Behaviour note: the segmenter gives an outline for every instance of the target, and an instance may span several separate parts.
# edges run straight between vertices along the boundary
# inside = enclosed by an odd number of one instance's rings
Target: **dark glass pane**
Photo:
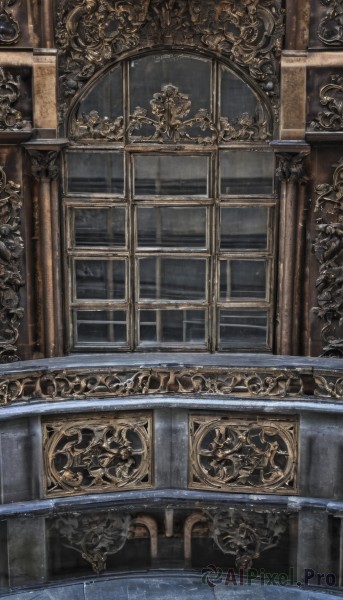
[[[157,196],[165,195],[180,196],[208,196],[208,190],[207,182],[208,174],[208,157],[206,156],[144,155],[135,155],[135,195],[140,196],[150,195]]]
[[[190,259],[154,257],[148,258],[140,259],[139,263],[140,279],[140,299],[167,300],[182,300],[186,301],[195,300],[205,300],[206,294],[206,260],[202,259]]]
[[[110,300],[114,299],[125,300],[125,260],[99,259],[101,260],[75,259],[76,298],[81,300]]]
[[[104,208],[94,209],[74,208],[75,217],[74,221],[75,231],[75,247],[118,246],[125,246],[125,208]]]
[[[147,109],[150,115],[151,111],[150,102],[153,98],[154,94],[160,92],[163,85],[171,84],[179,88],[180,93],[188,95],[191,102],[191,106],[187,119],[202,108],[210,111],[211,87],[211,61],[180,54],[159,54],[147,56],[131,62],[130,67],[131,99],[131,114],[137,106]]]
[[[222,66],[220,67],[221,79],[221,116],[229,118],[231,120],[245,113],[253,117],[257,113],[258,101],[256,96],[250,87],[243,81],[231,72],[228,68]]]
[[[198,207],[186,208],[176,208],[164,207],[144,208],[138,207],[138,246],[143,247],[181,247],[206,248],[206,209]]]
[[[127,343],[127,338],[126,311],[120,311],[107,310],[97,311],[85,311],[79,310],[75,312],[77,335],[77,342],[82,343]]]
[[[273,152],[262,152],[242,150],[233,150],[231,151],[223,151],[220,153],[221,195],[260,195],[273,193],[274,159]]]
[[[225,300],[236,299],[266,299],[266,261],[260,260],[222,260],[220,264],[220,298]]]
[[[241,207],[221,207],[221,250],[266,250],[268,241],[267,237],[269,208],[260,207],[243,206]]]
[[[124,186],[124,177],[123,156],[121,153],[101,152],[86,152],[73,152],[67,154],[68,191],[76,193],[106,193],[123,194]]]
[[[267,349],[267,312],[263,310],[244,309],[236,310],[220,310],[219,332],[220,336],[220,348],[225,349]]]
[[[193,344],[204,345],[206,336],[205,317],[205,311],[183,310],[140,310],[140,342],[142,345],[175,344]]]
[[[122,80],[122,72],[121,67],[117,66],[99,80],[82,101],[79,107],[77,115],[79,117],[83,114],[88,114],[94,110],[98,112],[101,117],[108,116],[106,117],[115,118],[123,115],[123,103]]]

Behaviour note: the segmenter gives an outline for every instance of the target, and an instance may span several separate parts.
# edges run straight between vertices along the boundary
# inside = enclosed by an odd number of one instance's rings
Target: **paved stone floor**
[[[167,575],[163,576],[156,576],[104,579],[100,578],[97,580],[33,590],[29,591],[15,592],[1,596],[1,600],[9,599],[14,600],[266,600],[332,600],[336,597],[342,600],[343,596],[331,591],[326,593],[322,591],[271,586],[261,586],[257,584],[249,586],[234,587],[221,584],[212,589],[202,582],[200,577]]]

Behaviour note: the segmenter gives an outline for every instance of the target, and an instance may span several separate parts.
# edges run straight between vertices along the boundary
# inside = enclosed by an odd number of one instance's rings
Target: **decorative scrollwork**
[[[151,471],[151,415],[131,415],[124,418],[117,417],[97,419],[89,418],[64,419],[56,422],[48,422],[43,425],[46,489],[46,496],[76,495],[104,491],[113,491],[124,488],[136,489],[151,487],[152,476]]]
[[[155,394],[213,394],[222,396],[261,397],[271,397],[304,396],[304,379],[297,371],[281,370],[260,371],[250,370],[240,372],[232,369],[182,369],[178,370],[162,369],[143,369],[135,372],[128,369],[98,369],[76,371],[64,369],[59,372],[54,371],[46,374],[28,373],[21,376],[16,375],[10,376],[3,375],[0,379],[0,404],[41,399],[55,401],[71,398],[97,398]]]
[[[342,0],[320,0],[321,4],[324,5],[328,9],[325,15],[320,21],[318,29],[318,37],[325,45],[341,45],[343,42],[343,31],[342,27],[343,21],[343,5]]]
[[[320,93],[320,102],[323,106],[327,106],[327,110],[319,112],[316,118],[312,121],[311,126],[313,129],[320,130],[331,130],[335,131],[343,129],[343,104],[342,100],[343,94],[343,77],[338,75],[332,75],[330,83],[321,88]]]
[[[343,397],[343,377],[339,375],[325,376],[321,375],[317,375],[315,378],[316,385],[315,392],[315,396],[322,398],[321,399],[325,398],[340,399],[340,401]]]
[[[20,98],[20,79],[18,75],[16,81],[10,72],[5,73],[4,69],[0,67],[0,130],[12,129],[13,130],[20,129],[24,126],[24,122],[22,120],[22,114],[11,106],[13,104]]]
[[[56,40],[60,50],[60,86],[62,119],[67,109],[70,100],[94,74],[99,67],[109,63],[126,51],[134,48],[138,50],[158,46],[209,49],[228,57],[251,76],[271,100],[277,112],[278,107],[279,81],[279,60],[284,29],[282,0],[219,0],[144,0],[140,2],[129,0],[116,1],[111,4],[103,0],[60,0],[57,17]]]
[[[287,529],[287,514],[274,511],[250,511],[233,508],[225,511],[208,511],[208,515],[210,519],[210,534],[216,544],[224,554],[230,554],[234,556],[237,568],[245,570],[251,568],[254,560],[258,559],[263,552],[277,546]]]
[[[16,43],[18,41],[20,34],[20,30],[18,21],[14,17],[12,12],[8,9],[16,3],[16,0],[2,0],[0,4],[0,44],[9,45]]]
[[[119,142],[124,140],[123,116],[120,116],[114,119],[111,119],[107,117],[100,117],[98,112],[93,110],[88,114],[82,114],[81,118],[73,120],[71,129],[70,138],[75,141],[82,140],[99,140],[103,139],[107,141]]]
[[[343,358],[343,219],[343,158],[341,158],[336,166],[333,178],[333,184],[321,184],[316,187],[317,198],[315,212],[319,215],[316,221],[316,228],[317,234],[314,246],[315,254],[319,264],[319,274],[316,282],[318,306],[315,311],[325,324],[322,330],[322,336],[324,348],[323,356]]]
[[[216,128],[207,109],[200,109],[193,118],[185,119],[191,109],[191,102],[188,95],[181,93],[178,88],[170,84],[162,86],[161,92],[155,93],[150,103],[153,115],[158,119],[149,118],[147,109],[137,107],[129,118],[128,137],[130,142],[141,141],[139,142],[153,141],[157,142],[170,141],[174,143],[181,141],[190,141],[207,144],[215,142],[217,138]],[[154,130],[151,135],[141,136],[134,135],[136,131],[142,129],[143,126],[148,126]],[[212,135],[204,136],[191,134],[186,130],[198,128],[203,132],[213,132]]]
[[[246,113],[244,113],[232,121],[225,117],[220,118],[219,142],[236,141],[264,141],[271,138],[271,133],[266,121],[261,121],[259,117],[251,116]]]
[[[229,418],[190,417],[191,470],[190,487],[229,490],[271,492],[277,490],[278,493],[289,493],[296,490],[297,436],[297,427],[295,421],[287,421],[272,419],[263,419],[249,420],[236,417]]]
[[[106,569],[106,562],[108,556],[118,553],[124,546],[130,534],[130,529],[131,519],[130,515],[122,514],[108,511],[95,514],[74,514],[66,516],[62,516],[55,520],[51,529],[57,531],[59,535],[66,540],[65,546],[74,550],[81,554],[83,559],[89,563],[94,571],[98,574]]]
[[[7,179],[4,169],[0,166],[0,359],[3,363],[18,360],[16,344],[19,336],[20,321],[23,315],[23,310],[19,305],[19,288],[25,284],[20,269],[20,259],[23,252],[23,242],[20,231],[20,213],[22,202],[20,195],[20,186]]]

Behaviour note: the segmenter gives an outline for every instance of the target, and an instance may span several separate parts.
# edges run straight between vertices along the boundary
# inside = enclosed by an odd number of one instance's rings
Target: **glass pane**
[[[76,298],[82,300],[110,300],[114,299],[121,300],[125,299],[125,260],[102,259],[98,260],[75,259]]]
[[[126,311],[120,311],[107,310],[97,311],[85,311],[79,310],[75,312],[77,339],[77,343],[127,343],[127,338]]]
[[[205,300],[206,296],[206,259],[192,259],[152,257],[148,258],[140,259],[139,263],[140,281],[140,299],[165,300],[182,300],[186,301],[195,300]]]
[[[220,298],[224,300],[241,299],[266,299],[266,261],[258,260],[234,260],[222,260],[220,263]]]
[[[240,207],[221,207],[221,250],[266,250],[268,242],[267,236],[269,208],[244,206]]]
[[[221,310],[219,326],[220,344],[220,349],[235,349],[239,348],[244,349],[267,349],[267,312],[264,310],[259,310],[243,309],[239,310]]]
[[[179,88],[180,93],[188,95],[191,102],[191,106],[187,119],[202,108],[210,111],[211,87],[211,61],[180,54],[160,54],[150,55],[131,62],[130,66],[131,100],[131,114],[137,106],[147,109],[151,112],[150,102],[155,94],[161,91],[162,85],[171,84]]]
[[[77,114],[78,118],[83,114],[88,114],[92,111],[97,111],[101,117],[107,116],[111,118],[115,118],[123,115],[123,103],[122,80],[122,68],[117,66],[99,80],[82,101]]]
[[[207,181],[208,177],[208,156],[185,156],[167,155],[161,156],[157,155],[136,155],[134,160],[135,168],[135,195],[140,196],[152,195],[155,196],[167,195],[178,196],[208,196],[208,191]]]
[[[206,209],[198,207],[186,208],[176,208],[164,207],[144,208],[138,207],[138,246],[143,247],[181,247],[206,248]]]
[[[125,246],[125,208],[104,208],[94,209],[74,208],[75,246],[78,247],[117,246]]]
[[[123,194],[124,186],[124,178],[123,155],[120,153],[102,152],[88,152],[73,152],[67,154],[68,192],[81,193],[108,193]]]
[[[193,344],[204,345],[206,340],[205,311],[185,310],[139,310],[140,326],[140,344],[144,345],[177,344]]]
[[[231,120],[245,113],[253,117],[256,113],[258,105],[258,101],[256,96],[250,87],[243,81],[231,72],[228,68],[222,66],[220,67],[221,79],[221,116],[229,118]]]
[[[223,151],[220,153],[221,195],[252,195],[273,194],[274,163],[274,157],[273,152],[263,152],[240,150],[233,150],[231,151]]]

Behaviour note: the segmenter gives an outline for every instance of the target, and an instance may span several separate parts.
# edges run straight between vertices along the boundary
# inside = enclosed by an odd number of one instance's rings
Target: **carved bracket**
[[[20,193],[20,186],[11,181],[7,181],[4,169],[0,166],[0,358],[2,362],[10,362],[18,359],[16,352],[16,343],[18,339],[20,322],[23,315],[23,310],[19,305],[19,289],[24,283],[20,270],[20,258],[23,252],[23,242],[20,230],[20,211],[22,204]]]
[[[308,151],[297,153],[278,153],[277,156],[279,160],[279,165],[276,171],[276,176],[283,182],[294,182],[299,184],[306,183],[308,179],[305,173],[305,169],[304,162],[308,155]]]
[[[33,177],[36,181],[45,180],[51,180],[55,179],[59,176],[60,172],[58,163],[59,151],[42,151],[29,149],[29,153],[31,160],[31,173]]]
[[[322,336],[324,347],[324,356],[343,358],[343,200],[343,156],[335,167],[332,184],[322,184],[316,187],[316,206],[315,211],[318,216],[316,223],[316,230],[317,234],[314,246],[314,251],[319,264],[319,274],[316,282],[318,306],[315,310],[319,317],[325,324],[322,330]]]

